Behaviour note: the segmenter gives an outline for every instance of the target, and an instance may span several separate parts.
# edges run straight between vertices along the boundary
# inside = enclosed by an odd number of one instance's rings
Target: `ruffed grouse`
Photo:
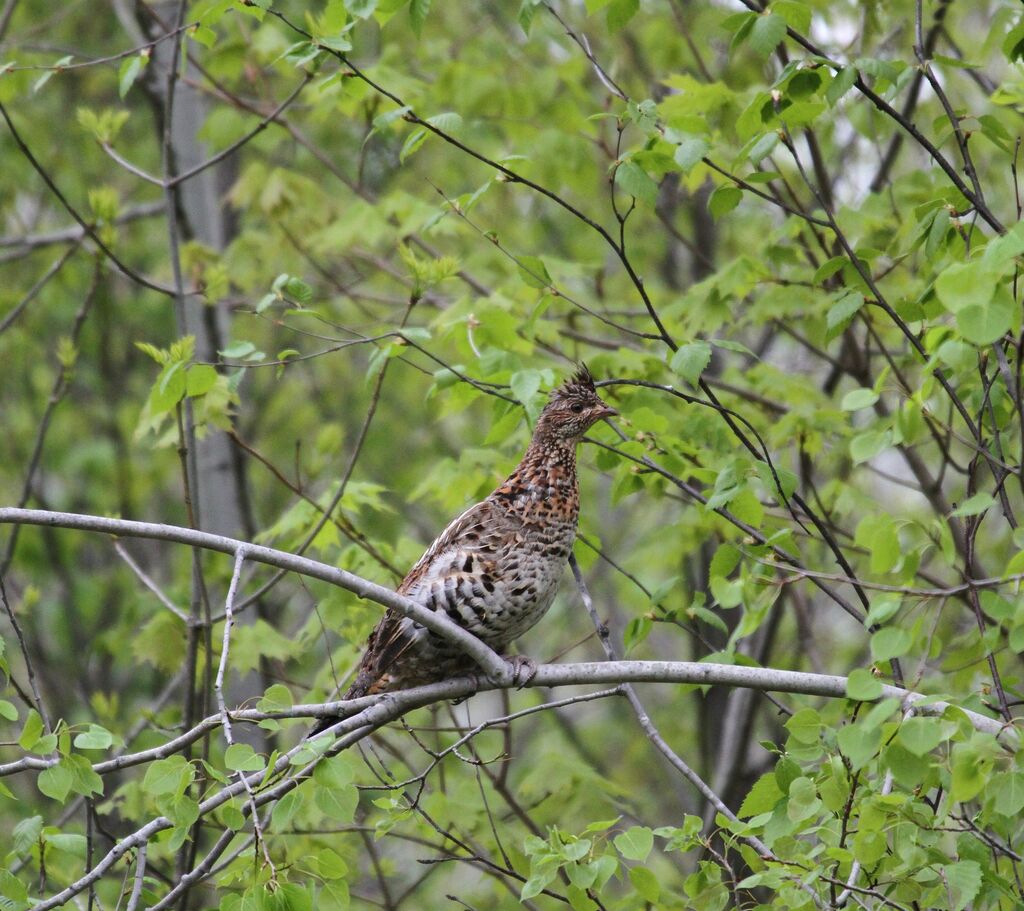
[[[599,398],[589,371],[585,366],[552,393],[538,420],[532,439],[516,470],[493,493],[457,517],[432,544],[396,590],[430,610],[444,610],[448,617],[474,634],[499,653],[539,621],[551,605],[575,539],[580,499],[576,473],[576,448],[584,433],[598,420],[618,413]],[[475,663],[450,643],[399,613],[389,609],[370,636],[354,682],[345,695],[346,699],[433,682],[473,670]],[[314,735],[335,722],[328,717],[313,729]]]

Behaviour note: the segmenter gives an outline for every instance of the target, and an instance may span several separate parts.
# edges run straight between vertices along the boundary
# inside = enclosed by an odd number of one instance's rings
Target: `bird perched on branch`
[[[579,507],[579,492],[576,471],[576,449],[584,433],[597,421],[618,413],[597,396],[592,376],[585,365],[554,391],[541,413],[528,448],[513,473],[485,499],[466,510],[445,529],[406,576],[397,591],[430,610],[440,611],[500,653],[539,621],[551,605],[575,539]],[[370,636],[354,682],[345,695],[347,699],[434,682],[474,670],[474,663],[453,644],[390,608]],[[536,668],[530,659],[513,659],[519,679],[527,682]],[[327,717],[311,732],[315,735],[335,722]]]

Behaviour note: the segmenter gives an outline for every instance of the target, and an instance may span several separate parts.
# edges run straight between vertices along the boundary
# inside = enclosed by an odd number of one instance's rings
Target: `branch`
[[[846,678],[772,669],[690,662],[624,661],[540,666],[528,686],[536,687],[633,682],[662,682],[701,685],[730,685],[840,698],[845,698]],[[339,736],[333,747],[290,777],[258,793],[254,802],[259,807],[278,800],[305,780],[323,755],[333,755],[364,739],[380,727],[415,709],[434,702],[466,697],[483,690],[511,688],[512,680],[499,684],[464,677],[402,691],[335,703],[295,706],[286,712],[264,713],[252,710],[232,712],[235,721],[332,715],[339,711],[353,712],[329,729]],[[120,840],[91,870],[59,893],[35,905],[36,911],[48,911],[61,906],[93,883],[130,850],[148,842],[154,835],[175,825],[169,818],[161,815]],[[198,809],[204,816],[272,775],[286,770],[300,750],[308,749],[304,741],[279,757],[271,770],[256,771],[202,800]],[[923,695],[884,685],[879,698],[899,698],[902,710],[929,715],[941,715],[951,703],[931,700]],[[977,729],[998,736],[1006,734],[1007,727],[994,719],[962,709]],[[247,559],[260,559],[258,553],[269,549],[252,546],[246,553]],[[1017,747],[1017,737],[1005,737],[1006,746]]]
[[[25,250],[78,241],[86,234],[85,229],[79,224],[43,233],[20,235],[12,235],[0,237],[0,249],[16,248],[16,254],[20,257]],[[126,208],[109,223],[119,225],[159,215],[164,211],[163,203],[157,200]]]
[[[728,686],[760,691],[817,696],[827,698],[846,698],[847,677],[843,676],[706,662],[622,660],[614,661],[539,665],[535,676],[524,686],[531,688],[639,683],[656,683],[701,686]],[[514,682],[496,683],[471,677],[460,677],[401,691],[323,703],[297,704],[285,710],[267,712],[254,709],[230,710],[231,721],[255,723],[270,720],[337,718],[336,724],[328,730],[336,733],[344,727],[347,732],[356,717],[361,725],[368,723],[363,713],[382,705],[390,721],[420,707],[440,702],[466,698],[480,692],[513,688]],[[190,730],[160,746],[96,763],[92,769],[102,775],[170,756],[216,728],[224,720],[220,711],[201,720]],[[929,695],[884,684],[877,700],[897,698],[903,711],[913,708],[916,715],[941,716],[953,703],[934,699]],[[976,730],[999,737],[1007,748],[1017,749],[1020,741],[1013,726],[957,705]],[[59,763],[59,758],[28,757],[0,766],[0,778],[26,770],[41,771]],[[255,559],[250,551],[246,559]]]
[[[48,173],[38,161],[14,125],[5,106],[0,102],[0,115],[6,123],[15,142],[21,152],[46,185],[81,228],[84,234],[89,236],[96,245],[121,273],[143,287],[171,296],[174,290],[145,278],[123,262],[100,237],[95,227],[86,221],[72,205]]]
[[[432,632],[455,644],[478,664],[488,676],[503,682],[511,682],[511,672],[506,662],[484,643],[449,619],[446,615],[428,610],[409,599],[359,576],[310,559],[267,547],[251,544],[231,538],[177,526],[32,509],[0,508],[0,524],[32,525],[69,528],[118,536],[134,537],[168,541],[237,556],[240,549],[245,551],[246,559],[304,575],[330,583],[409,617]]]

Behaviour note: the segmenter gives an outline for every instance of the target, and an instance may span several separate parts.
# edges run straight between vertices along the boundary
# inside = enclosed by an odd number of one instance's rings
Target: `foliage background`
[[[230,751],[219,728],[179,752],[97,774],[92,765],[161,745],[214,712],[230,559],[178,546],[8,525],[0,552],[4,588],[0,907],[25,909],[77,882],[127,834],[162,814],[174,824],[76,890],[74,907],[288,908],[397,907],[666,908],[781,907],[1013,908],[1022,896],[1018,870],[1024,774],[1014,738],[978,731],[956,706],[931,717],[876,697],[884,679],[1009,722],[1021,711],[1022,444],[1019,147],[1024,29],[1013,3],[645,0],[505,4],[385,0],[48,3],[7,0],[0,10],[0,204],[1,500],[6,504],[190,526],[307,555],[392,587],[451,516],[490,491],[516,462],[547,390],[585,359],[623,418],[580,449],[583,510],[577,559],[618,654],[836,674],[849,678],[846,701],[723,687],[648,686],[567,704],[502,722],[511,713],[592,691],[535,689],[435,704],[331,759],[288,796],[262,803],[257,834],[244,798],[199,818],[199,801],[298,741],[309,719],[237,723]],[[238,598],[253,600],[231,633],[227,699],[266,711],[329,699],[355,662],[379,608],[342,590],[262,568],[243,571]],[[601,640],[567,572],[563,596],[520,648],[540,660],[603,660]],[[500,721],[450,752],[459,733],[491,718]],[[644,709],[663,738],[661,750],[636,722]],[[209,856],[188,890],[177,884]]]

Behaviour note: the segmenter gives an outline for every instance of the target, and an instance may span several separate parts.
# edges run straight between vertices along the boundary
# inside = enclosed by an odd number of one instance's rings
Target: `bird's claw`
[[[511,683],[515,685],[517,689],[522,689],[530,683],[536,675],[538,668],[536,661],[529,656],[521,655],[506,656],[505,659],[512,669],[512,674]]]

